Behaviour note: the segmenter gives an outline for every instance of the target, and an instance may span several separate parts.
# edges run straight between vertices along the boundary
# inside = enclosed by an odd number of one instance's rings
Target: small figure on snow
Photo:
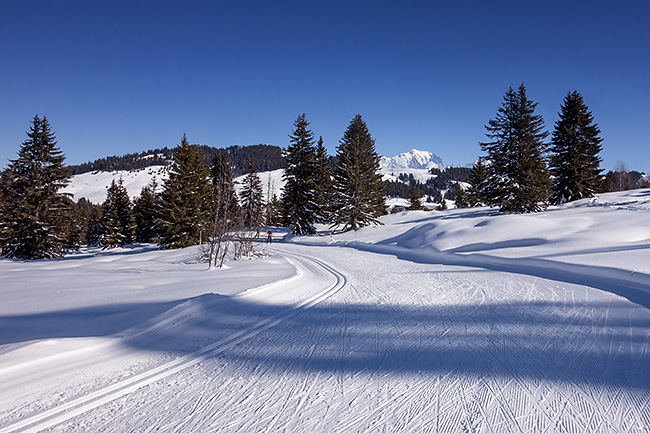
[[[267,233],[267,238],[266,243],[272,243],[272,233],[270,229]]]

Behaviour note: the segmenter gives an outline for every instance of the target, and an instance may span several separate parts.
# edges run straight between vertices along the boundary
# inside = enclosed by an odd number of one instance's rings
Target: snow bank
[[[642,189],[607,194],[551,208],[543,212],[530,214],[503,214],[492,208],[453,209],[441,212],[410,211],[382,217],[383,226],[366,227],[357,232],[336,235],[333,239],[340,244],[370,251],[396,255],[401,258],[426,263],[439,263],[492,269],[538,276],[596,287],[616,293],[650,308],[650,199],[650,189]],[[313,237],[296,240],[305,243],[321,243],[323,238]]]

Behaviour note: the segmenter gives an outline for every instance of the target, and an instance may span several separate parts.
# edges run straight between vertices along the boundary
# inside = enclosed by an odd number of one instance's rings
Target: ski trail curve
[[[309,262],[334,278],[334,282],[310,297],[281,311],[274,315],[259,321],[227,337],[212,343],[198,350],[103,388],[71,400],[58,406],[24,418],[9,425],[0,428],[0,433],[12,433],[19,432],[28,433],[41,431],[54,426],[98,407],[199,363],[247,340],[293,317],[303,311],[316,305],[342,289],[347,283],[347,279],[344,275],[325,263],[313,257],[297,253],[282,251],[282,255],[292,258],[292,263],[302,270],[298,276],[276,283],[279,285],[291,282],[296,285],[307,269],[304,262]],[[247,297],[255,293],[257,289],[251,289],[243,297]],[[265,293],[273,283],[262,288]],[[301,262],[298,266],[293,260]]]

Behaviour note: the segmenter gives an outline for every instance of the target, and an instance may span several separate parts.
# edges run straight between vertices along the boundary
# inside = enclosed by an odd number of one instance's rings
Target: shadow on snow
[[[243,343],[214,355],[222,359],[264,366],[269,369],[340,372],[344,374],[368,373],[413,374],[469,374],[603,385],[637,389],[650,389],[650,350],[650,314],[621,300],[608,303],[569,304],[560,302],[485,303],[470,305],[432,305],[420,307],[397,305],[342,304],[326,301],[289,318]],[[156,304],[127,304],[43,314],[0,317],[2,344],[56,338],[124,335],[122,343],[137,350],[189,354],[257,323],[262,319],[285,313],[288,307],[249,303],[233,298],[210,294],[182,301]]]

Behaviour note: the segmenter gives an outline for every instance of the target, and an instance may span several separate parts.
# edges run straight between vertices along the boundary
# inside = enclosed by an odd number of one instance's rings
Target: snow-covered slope
[[[83,197],[92,202],[98,204],[104,203],[106,197],[106,192],[113,180],[117,181],[121,178],[126,189],[132,199],[139,196],[143,187],[147,185],[154,177],[160,187],[168,177],[168,168],[161,166],[154,166],[143,169],[129,171],[91,172],[73,176],[69,184],[62,192],[72,194],[75,201]],[[270,191],[271,198],[275,193],[279,198],[285,181],[281,178],[285,170],[280,169],[274,171],[258,173],[263,187],[263,194],[266,199]],[[240,190],[245,175],[234,179],[236,190]]]
[[[258,244],[265,258],[230,263],[227,268],[208,271],[205,264],[196,264],[199,247],[162,252],[150,245],[112,250],[85,249],[60,259],[25,262],[0,258],[0,433],[19,431],[259,431],[542,432],[650,432],[650,236],[650,189],[604,194],[530,215],[507,215],[490,208],[458,209],[441,212],[408,212],[382,217],[383,225],[331,236],[326,230],[312,237],[286,237],[273,245]]]
[[[167,167],[161,166],[152,166],[140,170],[124,171],[113,171],[109,172],[99,171],[90,172],[72,176],[70,183],[61,192],[73,194],[73,199],[76,201],[83,197],[95,204],[100,204],[105,201],[108,188],[113,180],[117,182],[121,178],[126,189],[131,199],[139,196],[143,187],[147,185],[154,177],[160,186],[168,177]]]
[[[285,180],[283,179],[284,169],[270,171],[257,173],[262,183],[263,195],[264,200],[272,199],[274,194],[280,199]],[[236,192],[240,192],[241,190],[243,181],[246,176],[245,174],[234,179]]]

